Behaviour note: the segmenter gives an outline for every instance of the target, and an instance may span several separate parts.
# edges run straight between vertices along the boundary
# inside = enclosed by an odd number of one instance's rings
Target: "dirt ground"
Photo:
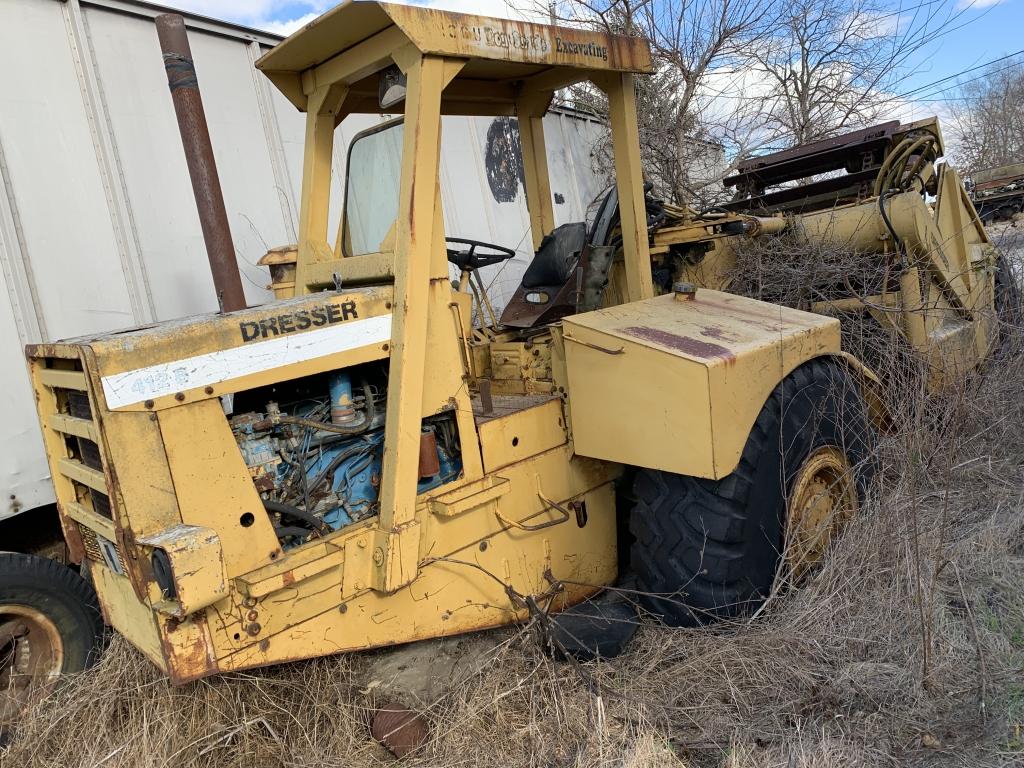
[[[783,583],[755,619],[698,629],[669,629],[645,618],[626,655],[588,665],[553,660],[542,650],[543,627],[538,624],[391,650],[320,659],[246,674],[231,674],[177,688],[169,686],[140,655],[116,636],[98,667],[64,682],[29,712],[0,760],[3,766],[311,766],[672,766],[730,768],[834,768],[854,766],[1024,766],[1024,390],[1024,332],[1006,327],[1008,345],[989,369],[943,399],[911,403],[900,428],[880,442],[880,469],[862,514],[847,529],[818,572],[798,589]],[[423,749],[398,762],[368,735],[367,716],[382,702],[398,699],[422,712],[430,727],[430,740]],[[1018,266],[1024,262],[1024,223],[993,227],[992,235]]]

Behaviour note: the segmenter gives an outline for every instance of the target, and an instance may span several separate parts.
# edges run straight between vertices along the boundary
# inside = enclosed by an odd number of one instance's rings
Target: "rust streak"
[[[724,329],[716,326],[702,326],[701,331],[702,335],[719,341],[730,342],[736,342],[740,340],[736,335],[731,333]]]
[[[632,326],[619,329],[622,333],[680,351],[685,354],[704,359],[720,359],[730,362],[735,361],[735,354],[730,350],[720,345],[687,336],[674,334],[664,330],[640,326]]]
[[[770,310],[771,314],[741,307],[731,302],[716,302],[699,296],[692,301],[693,305],[703,304],[726,313],[741,316],[749,319],[752,324],[772,332],[778,332],[783,330],[787,324],[792,325],[798,324],[790,321],[784,321],[780,318],[778,309]],[[801,323],[800,325],[807,327]]]

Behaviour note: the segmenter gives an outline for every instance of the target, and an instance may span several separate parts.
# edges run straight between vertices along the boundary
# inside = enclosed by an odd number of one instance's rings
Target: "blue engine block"
[[[243,414],[232,419],[232,425],[242,456],[252,475],[258,491],[272,494],[288,487],[297,496],[288,503],[305,508],[302,478],[294,476],[301,466],[305,476],[305,486],[311,492],[309,499],[311,510],[334,530],[375,514],[380,486],[384,433],[380,427],[362,434],[337,440],[327,431],[315,432],[319,445],[314,445],[313,430],[299,430],[300,446],[296,451],[279,424],[270,430],[256,428],[263,421],[262,414]],[[461,457],[451,455],[436,439],[439,471],[436,475],[420,479],[417,486],[419,494],[455,479],[461,471]]]

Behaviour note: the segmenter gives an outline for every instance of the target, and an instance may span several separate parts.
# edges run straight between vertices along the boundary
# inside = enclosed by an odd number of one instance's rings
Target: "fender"
[[[878,375],[853,355],[845,351],[841,351],[828,356],[845,367],[858,384],[863,398],[868,408],[868,415],[877,431],[884,434],[890,433],[894,428],[894,417],[886,402],[882,385]]]

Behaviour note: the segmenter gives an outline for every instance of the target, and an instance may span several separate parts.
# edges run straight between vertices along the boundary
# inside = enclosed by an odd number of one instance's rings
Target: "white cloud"
[[[959,10],[963,10],[968,8],[981,9],[988,8],[1002,3],[1004,0],[958,0],[956,7]]]
[[[284,36],[289,35],[322,15],[313,11],[297,18],[282,21],[278,20],[263,22],[258,24],[259,28],[268,32]]]
[[[281,35],[290,34],[338,4],[338,0],[165,0],[171,5],[181,10],[190,11],[217,19],[241,24]],[[417,2],[410,0],[408,4],[420,5],[458,12],[522,20],[544,18],[539,5],[530,0],[424,0]]]

